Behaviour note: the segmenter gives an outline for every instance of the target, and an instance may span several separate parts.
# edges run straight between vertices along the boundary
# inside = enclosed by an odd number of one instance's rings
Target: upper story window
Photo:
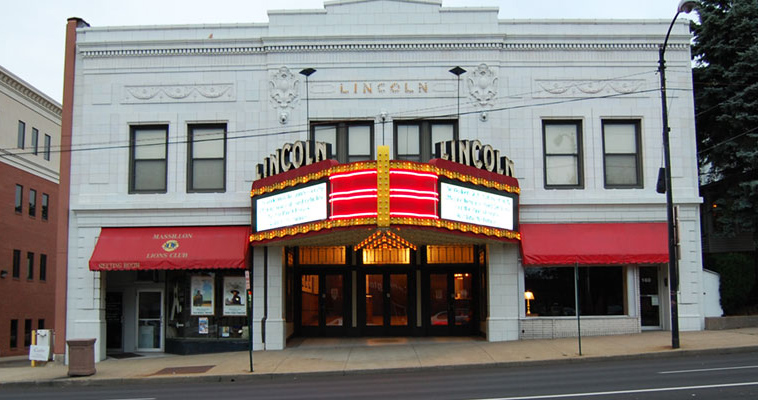
[[[582,126],[581,121],[570,120],[568,121],[543,121],[544,180],[545,188],[583,188]]]
[[[49,195],[45,193],[42,194],[41,203],[41,216],[42,220],[48,220],[49,210]]]
[[[15,195],[15,211],[16,213],[20,213],[22,212],[23,200],[23,187],[24,186],[16,184]]]
[[[642,166],[640,128],[640,122],[636,120],[602,120],[603,138],[604,170],[604,180],[606,188],[642,188]]]
[[[29,216],[33,216],[32,217],[36,216],[36,207],[37,193],[35,189],[30,189],[29,194],[29,211],[28,209]]]
[[[51,146],[51,136],[46,134],[44,136],[44,159],[49,161],[50,160]]]
[[[188,171],[187,192],[224,192],[225,186],[226,124],[215,124],[213,125],[189,125],[188,132]]]
[[[40,254],[39,276],[40,281],[46,281],[47,265],[47,255],[45,254]]]
[[[26,127],[25,122],[19,120],[18,123],[17,147],[20,149],[24,149],[25,145],[25,131]]]
[[[130,193],[165,193],[167,189],[167,150],[168,126],[132,126],[130,130]]]
[[[423,162],[430,160],[433,156],[435,151],[434,146],[436,143],[453,140],[457,139],[457,131],[455,121],[395,121],[394,126],[394,143],[395,159],[407,160]]]
[[[28,251],[27,256],[27,279],[31,281],[34,277],[34,253]]]
[[[343,163],[368,160],[374,159],[374,139],[373,122],[341,122],[339,123],[330,123],[313,125],[311,129],[311,136],[312,140],[331,144],[332,150],[332,157]]]
[[[21,251],[14,248],[13,252],[13,256],[12,275],[13,278],[19,278],[20,276]]]
[[[38,154],[38,150],[39,130],[36,128],[32,128],[32,138],[31,136],[32,144],[31,142],[32,150],[33,154],[36,155]]]

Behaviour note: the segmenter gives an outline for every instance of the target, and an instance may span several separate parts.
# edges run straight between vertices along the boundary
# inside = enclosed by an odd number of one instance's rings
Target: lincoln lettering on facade
[[[392,94],[407,93],[405,94],[420,93],[428,93],[428,82],[353,82],[351,83],[340,83],[339,90],[341,94],[371,94],[375,93],[380,94],[388,93]]]
[[[279,149],[269,156],[265,158],[263,164],[256,164],[256,180],[271,176],[307,165],[323,161],[329,158],[332,153],[331,144],[323,142],[303,141],[297,141],[293,143],[286,143]]]
[[[501,174],[512,177],[514,176],[514,162],[506,156],[501,156],[500,150],[495,150],[491,145],[484,145],[478,140],[453,140],[451,141],[439,142],[435,144],[435,157]]]

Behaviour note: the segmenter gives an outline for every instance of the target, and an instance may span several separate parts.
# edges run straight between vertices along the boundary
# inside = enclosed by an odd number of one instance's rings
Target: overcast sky
[[[80,17],[94,27],[143,25],[268,22],[267,10],[294,9],[323,9],[324,0],[127,0],[3,0],[0,28],[0,65],[57,101],[61,102],[62,94],[63,60],[66,20],[70,17]],[[499,7],[499,18],[504,19],[537,19],[541,18],[560,19],[655,19],[670,20],[675,15],[678,0],[443,0],[442,7],[473,7],[490,6]]]

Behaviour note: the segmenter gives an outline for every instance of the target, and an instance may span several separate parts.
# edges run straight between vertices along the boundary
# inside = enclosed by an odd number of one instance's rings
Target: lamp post
[[[306,135],[306,139],[310,132],[309,125],[309,98],[308,77],[317,71],[316,69],[310,68],[305,68],[298,73],[305,76],[306,82],[306,130],[307,134]]]
[[[460,118],[460,75],[466,72],[467,71],[459,66],[457,66],[453,68],[448,71],[457,76],[457,116],[459,120]]]
[[[661,99],[662,109],[663,140],[665,171],[667,218],[668,230],[669,282],[672,342],[672,348],[676,349],[680,347],[677,292],[678,286],[678,271],[676,249],[676,242],[672,187],[670,145],[666,91],[665,66],[665,52],[671,32],[677,18],[682,12],[689,13],[695,8],[697,2],[689,0],[682,0],[679,4],[677,11],[669,27],[663,43],[659,49],[659,67]]]

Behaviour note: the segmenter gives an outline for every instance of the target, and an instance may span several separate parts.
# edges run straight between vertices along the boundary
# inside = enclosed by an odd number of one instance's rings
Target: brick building
[[[56,286],[56,236],[58,215],[55,207],[58,196],[61,105],[0,66],[0,305],[0,356],[27,355],[33,329],[54,329],[55,316],[54,297]]]

